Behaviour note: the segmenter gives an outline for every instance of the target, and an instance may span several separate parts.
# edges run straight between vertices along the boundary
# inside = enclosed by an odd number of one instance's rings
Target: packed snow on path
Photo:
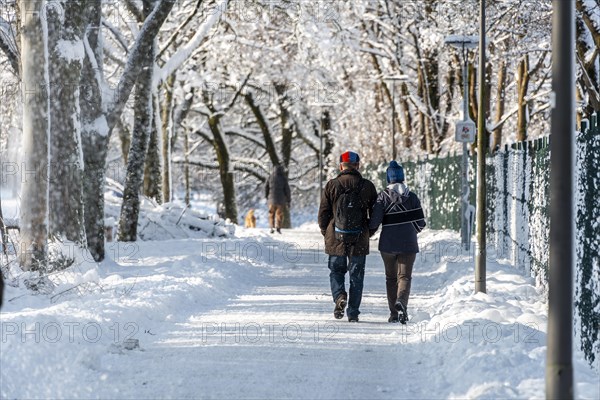
[[[532,282],[509,264],[488,260],[488,294],[473,294],[473,257],[459,252],[457,233],[426,231],[420,237],[422,251],[416,260],[408,325],[388,324],[383,265],[377,251],[368,256],[360,323],[335,320],[322,239],[316,226],[308,225],[273,236],[260,229],[238,231],[235,239],[189,239],[109,245],[110,260],[98,266],[83,264],[50,277],[56,286],[52,294],[36,295],[20,287],[8,287],[1,319],[0,398],[211,399],[291,399],[544,398],[547,304]],[[599,399],[599,376],[575,353],[576,397]]]

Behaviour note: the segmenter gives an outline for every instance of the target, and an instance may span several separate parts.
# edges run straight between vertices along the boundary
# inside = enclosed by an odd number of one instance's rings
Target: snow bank
[[[138,222],[138,239],[146,241],[151,240],[165,240],[186,238],[217,237],[229,237],[235,234],[235,225],[216,216],[190,208],[178,203],[165,203],[160,205],[146,197],[142,197]],[[105,194],[105,219],[112,221],[117,224],[120,216],[123,193],[123,186],[111,179],[107,179],[107,190]],[[112,226],[116,233],[117,226]]]
[[[307,230],[284,230],[282,234],[269,235],[265,229],[239,229],[238,238],[222,239],[200,238],[108,244],[109,259],[96,268],[75,267],[48,277],[62,292],[61,296],[35,295],[21,287],[9,287],[1,317],[0,398],[308,398],[381,399],[414,398],[544,398],[547,309],[546,299],[531,277],[526,277],[505,260],[488,259],[487,294],[473,294],[474,253],[462,253],[458,234],[445,231],[426,231],[420,236],[421,252],[417,258],[409,307],[409,325],[388,324],[384,272],[380,255],[374,252],[368,256],[360,324],[333,319],[327,262],[320,233],[311,227]],[[598,374],[591,370],[580,351],[574,351],[576,398],[599,399]],[[139,347],[127,351],[127,339],[137,339]],[[348,366],[359,366],[350,374]]]

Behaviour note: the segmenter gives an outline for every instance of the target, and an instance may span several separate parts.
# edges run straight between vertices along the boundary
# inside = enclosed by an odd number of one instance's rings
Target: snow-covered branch
[[[9,22],[4,19],[5,18],[0,17],[0,49],[5,55],[9,61],[12,69],[16,76],[20,76],[19,63],[19,56],[17,47],[14,41],[14,31],[12,27]]]
[[[144,63],[142,62],[155,37],[175,4],[175,0],[161,0],[145,21],[136,41],[131,51],[128,59],[125,68],[113,97],[108,105],[108,116],[107,116],[109,131],[113,129],[128,99],[139,73],[143,67]]]
[[[129,51],[127,44],[127,40],[119,30],[119,29],[110,23],[105,19],[102,19],[102,25],[108,29],[108,30],[113,36],[117,42],[121,47],[123,51],[128,55]]]
[[[182,33],[189,23],[195,18],[199,11],[203,0],[197,0],[194,10],[189,14],[185,21],[184,21],[176,28],[171,36],[162,47],[159,52],[157,59],[161,59],[166,50],[169,48]]]
[[[238,171],[247,173],[253,176],[261,182],[265,182],[268,176],[268,172],[266,172],[261,166],[260,170],[254,167],[257,164],[249,164],[244,161],[244,159],[240,159],[232,158],[232,168],[234,171]],[[217,170],[219,169],[219,164],[215,161],[213,161],[198,159],[187,161],[187,164]],[[175,158],[172,163],[179,164],[186,164],[185,160],[181,158]]]
[[[261,148],[265,148],[265,146],[263,142],[259,140],[256,136],[249,133],[243,129],[239,128],[235,128],[231,127],[232,128],[226,128],[224,129],[224,133],[229,136],[237,136],[249,141]]]
[[[228,0],[223,0],[222,4],[216,8],[213,14],[207,19],[188,43],[182,47],[170,58],[156,75],[157,82],[154,85],[158,85],[173,73],[191,57],[194,52],[202,43],[206,38],[210,30],[216,25],[227,8]]]
[[[142,22],[144,21],[143,13],[142,11],[133,0],[123,0],[126,7],[131,14],[136,18],[137,22],[141,23]]]

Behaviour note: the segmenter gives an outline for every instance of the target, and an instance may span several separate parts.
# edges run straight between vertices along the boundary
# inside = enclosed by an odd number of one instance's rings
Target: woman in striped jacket
[[[420,201],[416,194],[410,191],[405,183],[404,170],[396,161],[391,161],[386,171],[388,187],[379,194],[372,213],[369,226],[371,235],[375,234],[381,224],[382,230],[379,240],[379,250],[383,259],[385,267],[387,296],[390,315],[388,322],[398,322],[405,324],[408,320],[407,306],[410,293],[413,266],[419,249],[417,235],[426,226]]]

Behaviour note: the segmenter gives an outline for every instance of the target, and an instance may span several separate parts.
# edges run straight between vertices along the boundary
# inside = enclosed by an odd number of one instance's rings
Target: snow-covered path
[[[232,300],[226,306],[195,317],[161,344],[172,352],[170,363],[176,364],[183,355],[195,350],[201,354],[183,380],[198,382],[180,393],[182,397],[202,393],[211,398],[374,398],[398,398],[398,387],[402,356],[397,343],[399,326],[388,324],[383,302],[384,296],[381,271],[374,271],[380,262],[376,256],[370,256],[368,263],[372,270],[367,279],[360,324],[350,324],[345,320],[334,320],[332,314],[333,304],[329,292],[328,273],[325,258],[317,249],[321,239],[310,233],[294,232],[293,236],[287,235],[277,239],[290,242],[292,247],[279,246],[273,250],[275,264],[266,272],[260,284],[249,293]],[[415,397],[408,388],[402,391],[406,397]]]
[[[85,282],[89,288],[76,296],[68,292],[51,303],[45,296],[30,296],[21,289],[11,287],[7,297],[13,299],[2,313],[2,345],[0,394],[2,398],[159,398],[260,399],[301,398],[311,399],[490,398],[544,398],[546,306],[532,282],[509,265],[488,261],[488,294],[472,295],[473,263],[470,256],[457,253],[458,236],[448,232],[425,232],[421,238],[422,253],[417,257],[409,312],[412,318],[408,326],[388,323],[383,268],[379,253],[373,252],[367,259],[367,271],[359,324],[333,319],[326,258],[322,251],[322,240],[319,232],[292,230],[276,236],[257,230],[241,232],[239,239],[219,241],[205,239],[139,243],[134,253],[121,246],[115,253],[118,264],[105,263],[100,270],[90,269],[59,277],[65,289]],[[578,397],[598,398],[598,375],[591,372],[576,352],[576,374]],[[121,343],[128,337],[139,339],[141,349],[124,350]]]

